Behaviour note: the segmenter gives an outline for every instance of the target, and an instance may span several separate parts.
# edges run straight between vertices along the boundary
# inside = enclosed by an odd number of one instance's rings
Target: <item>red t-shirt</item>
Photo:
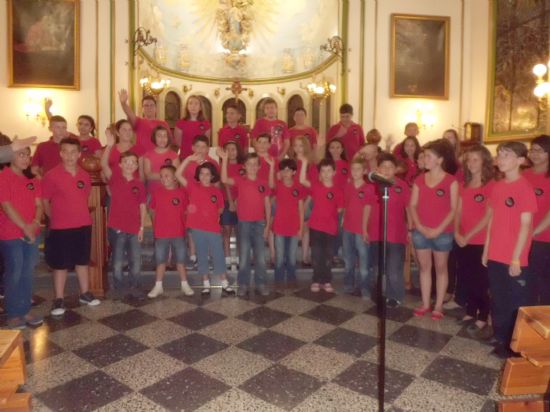
[[[245,172],[243,165],[238,163],[228,163],[228,177],[234,179],[238,177],[244,176]],[[233,201],[235,201],[238,193],[235,185],[227,185],[226,188],[231,193],[231,197]],[[226,194],[224,191],[224,199],[228,200],[227,199]]]
[[[373,185],[365,183],[356,188],[353,182],[348,182],[345,187],[344,192],[344,210],[343,229],[352,233],[362,235],[363,233],[363,213],[365,206],[370,205],[374,202],[375,193]]]
[[[395,184],[389,190],[388,213],[388,219],[387,236],[388,242],[406,244],[407,242],[407,232],[406,209],[410,204],[411,190],[406,182],[398,178],[394,178]],[[375,192],[375,197],[371,209],[368,225],[369,242],[382,241],[383,237],[381,222],[383,218],[383,211],[381,207],[382,202],[380,190],[376,187]]]
[[[309,228],[336,236],[338,232],[338,210],[344,207],[344,197],[342,188],[334,184],[332,187],[327,187],[321,182],[311,182],[311,193],[313,204],[311,215],[309,221]]]
[[[365,141],[365,138],[363,130],[359,124],[352,123],[344,135],[338,138],[343,142],[347,158],[351,160],[360,148]],[[331,127],[327,133],[326,139],[327,143],[336,138],[339,131],[342,126],[340,122]]]
[[[306,176],[309,181],[312,184],[319,181],[319,172],[316,165],[312,163],[308,163],[308,168],[306,172]],[[299,183],[299,177],[303,166],[303,162],[301,160],[297,160],[297,170],[294,176],[295,183]],[[310,196],[311,190],[306,187],[302,187],[302,191],[304,192],[304,196]]]
[[[411,188],[415,179],[418,175],[418,166],[415,160],[409,158],[402,155],[400,150],[394,155],[399,159],[405,163],[407,167],[407,170],[405,174],[401,175],[403,179]]]
[[[526,178],[522,177],[512,182],[501,180],[495,183],[489,201],[489,205],[493,211],[488,252],[488,259],[508,265],[511,264],[513,252],[515,248],[520,230],[521,225],[520,218],[521,214],[528,212],[535,214],[537,211],[537,200],[532,186]],[[524,247],[520,255],[520,264],[523,268],[528,265],[528,256],[532,239],[532,225]]]
[[[343,189],[347,183],[350,177],[350,170],[348,161],[344,160],[338,160],[335,162],[336,168],[336,173],[334,178],[335,184],[339,187]]]
[[[170,149],[162,153],[156,152],[158,150],[154,149],[147,152],[144,156],[144,158],[149,160],[150,164],[150,171],[153,173],[159,173],[162,166],[167,165],[173,165],[175,161],[178,157],[177,153]],[[147,191],[150,193],[154,192],[157,188],[161,185],[160,180],[147,180]]]
[[[29,225],[34,220],[36,213],[36,199],[42,198],[40,181],[35,178],[29,179],[24,176],[20,176],[13,172],[10,167],[6,167],[0,174],[0,203],[6,202],[10,202],[11,206],[16,210],[24,221]],[[5,213],[0,206],[0,240],[12,240],[24,237],[24,233]]]
[[[219,129],[218,134],[218,146],[223,147],[228,142],[236,142],[240,147],[243,153],[247,153],[249,145],[248,132],[247,128],[246,128],[240,124],[233,128],[226,124],[224,127]]]
[[[168,131],[170,141],[172,141],[172,137],[171,130],[167,122],[163,120],[157,119],[147,119],[140,117],[136,117],[134,129],[136,136],[136,145],[141,146],[143,151],[146,152],[154,149],[156,145],[152,142],[151,137],[153,131],[157,126],[161,126],[165,127]]]
[[[192,148],[193,141],[197,136],[201,135],[205,135],[211,128],[210,123],[206,120],[193,120],[181,119],[177,122],[175,127],[181,131],[182,136],[180,146],[180,158],[184,159],[193,153]]]
[[[471,231],[483,218],[485,216],[489,199],[494,186],[494,181],[491,181],[480,187],[475,188],[459,185],[459,195],[462,203],[460,221],[459,223],[460,233],[464,235]],[[486,233],[486,226],[472,238],[470,239],[469,244],[474,245],[482,245],[485,243]]]
[[[269,181],[269,177],[270,165],[260,156],[259,155],[259,160],[260,166],[258,172],[258,177],[266,181]],[[272,157],[269,158],[275,162],[274,167],[274,172],[275,174],[278,169],[278,161]]]
[[[113,171],[121,169],[119,166],[120,162],[121,153],[119,150],[117,145],[114,145],[111,150],[108,161],[109,166]],[[139,157],[143,157],[145,153],[144,150],[141,146],[135,145],[128,150],[129,151],[135,154]]]
[[[220,172],[220,168],[218,162],[209,156],[207,155],[205,159],[202,162],[190,161],[186,167],[183,172],[183,176],[189,181],[198,182],[196,181],[195,176],[196,168],[200,165],[206,162],[209,162],[213,164],[219,173]]]
[[[287,124],[283,121],[278,119],[270,120],[266,118],[262,118],[257,120],[251,133],[252,138],[255,139],[260,135],[267,134],[271,136],[271,146],[269,150],[269,154],[274,157],[278,157],[282,153],[284,141],[289,139],[290,136]]]
[[[523,176],[529,181],[534,189],[535,197],[536,195],[538,209],[533,218],[533,227],[536,227],[543,219],[550,210],[550,177],[547,177],[545,173],[534,173],[532,169],[528,169],[523,172]],[[550,228],[548,228],[544,231],[533,237],[535,241],[550,242]]]
[[[108,227],[117,230],[127,233],[137,235],[141,224],[140,205],[145,204],[147,199],[144,184],[140,179],[134,177],[132,180],[127,180],[120,172],[112,175],[108,183],[111,194],[111,203],[109,211]]]
[[[91,182],[88,173],[78,167],[74,176],[66,170],[64,166],[60,164],[48,172],[44,177],[42,184],[42,190],[43,198],[50,201],[51,212],[50,217],[50,229],[64,229],[77,228],[91,225],[92,221],[88,207],[88,201],[91,190]]]
[[[291,145],[294,138],[300,136],[306,136],[309,141],[312,148],[314,148],[317,144],[317,131],[312,127],[307,126],[306,128],[300,129],[293,127],[288,130],[289,132],[289,136],[291,140]]]
[[[435,187],[431,188],[427,186],[425,181],[427,174],[422,174],[416,178],[414,184],[418,187],[419,191],[418,195],[417,212],[418,217],[422,225],[432,229],[438,227],[445,218],[451,212],[451,186],[456,180],[451,174],[445,174],[445,176]],[[451,222],[444,230],[445,233],[453,233],[453,223]]]
[[[249,221],[247,222],[261,221],[265,221],[265,198],[270,195],[270,189],[267,181],[258,177],[254,180],[250,180],[246,175],[242,176],[234,177],[235,185],[237,192],[237,214],[239,221]]]
[[[163,186],[159,186],[152,194],[149,207],[155,212],[153,221],[154,235],[155,238],[175,238],[185,236],[185,224],[186,212],[189,202],[187,191],[183,188],[177,187],[173,189],[168,189]]]
[[[294,183],[289,187],[285,185],[282,181],[278,181],[275,188],[274,193],[276,205],[272,228],[273,234],[280,236],[286,236],[293,237],[298,235],[300,226],[299,201],[303,199],[304,195],[302,186],[298,184]]]
[[[102,148],[102,146],[99,140],[95,137],[91,137],[85,140],[80,139],[81,150],[82,156],[90,155],[94,155],[96,151],[100,151]]]
[[[59,144],[54,141],[52,136],[50,139],[44,142],[40,143],[37,147],[32,159],[32,166],[38,166],[42,169],[43,175],[49,171],[61,163],[60,150]]]
[[[220,210],[224,208],[223,195],[220,189],[214,186],[204,186],[198,182],[189,180],[187,186],[187,190],[189,194],[189,203],[187,209],[187,217],[186,224],[189,229],[196,229],[209,232],[220,233],[221,229],[219,221],[220,219]]]

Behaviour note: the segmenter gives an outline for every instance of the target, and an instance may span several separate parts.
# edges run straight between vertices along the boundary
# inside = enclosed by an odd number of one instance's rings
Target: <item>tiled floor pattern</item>
[[[24,330],[28,363],[28,383],[25,389],[33,393],[34,411],[181,411],[377,411],[377,337],[378,323],[373,303],[353,296],[325,293],[311,294],[304,283],[302,289],[273,294],[267,298],[242,299],[234,297],[221,297],[218,289],[209,299],[198,296],[184,298],[174,289],[158,299],[141,302],[122,302],[104,301],[98,308],[79,307],[74,299],[63,319],[48,318],[42,327]],[[428,318],[413,318],[411,308],[418,304],[418,298],[408,295],[403,307],[388,310],[386,357],[387,365],[385,395],[388,411],[494,411],[497,395],[496,390],[502,362],[489,354],[491,347],[468,338],[451,316],[437,323]],[[48,299],[35,309],[45,314],[49,311],[50,298],[48,289],[36,293]]]

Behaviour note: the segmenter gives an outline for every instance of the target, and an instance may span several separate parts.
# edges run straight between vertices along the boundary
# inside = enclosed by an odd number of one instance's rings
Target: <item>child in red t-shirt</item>
[[[153,192],[149,206],[153,221],[155,244],[156,278],[155,286],[148,294],[148,298],[154,298],[164,293],[162,283],[166,269],[166,264],[170,250],[176,261],[176,267],[180,277],[181,291],[187,296],[195,295],[188,283],[185,265],[186,256],[185,235],[185,217],[188,204],[187,192],[178,185],[175,175],[176,169],[173,165],[163,165],[160,169],[160,186]]]
[[[355,155],[353,160],[358,159],[362,159],[365,163],[365,175],[367,175],[371,172],[377,170],[378,164],[377,158],[380,152],[379,146],[373,143],[367,143],[369,142],[363,144]]]
[[[199,156],[194,154],[185,158],[176,171],[176,177],[182,186],[186,188],[189,195],[189,203],[187,209],[186,225],[189,229],[196,249],[197,256],[198,272],[203,278],[203,288],[200,294],[210,294],[209,265],[208,257],[211,256],[213,265],[213,274],[221,278],[222,292],[230,294],[234,293],[234,289],[229,284],[227,277],[224,257],[223,242],[219,221],[220,215],[223,211],[223,192],[215,185],[219,180],[219,174],[217,169],[211,162],[205,162],[197,166],[192,180],[186,178],[183,172],[190,162],[199,161]]]
[[[534,189],[537,201],[538,211],[533,218],[533,240],[529,260],[530,270],[537,278],[537,304],[542,305],[550,305],[550,194],[550,168],[549,164],[550,148],[550,137],[546,135],[541,135],[532,140],[529,152],[529,157],[533,165],[533,167],[524,171],[523,175],[532,185]]]
[[[233,231],[236,232],[238,221],[236,210],[237,189],[233,186],[224,185],[224,191],[225,197],[224,206],[224,210],[221,216],[221,222],[223,233],[225,258],[227,267],[238,263],[238,256],[231,258],[230,242],[230,238]],[[234,141],[228,141],[223,147],[227,154],[228,168],[228,177],[234,179],[239,176],[242,176],[245,172],[243,165],[243,156],[239,144]]]
[[[91,229],[92,221],[88,207],[89,195],[91,191],[91,181],[88,173],[78,166],[78,160],[80,156],[80,141],[75,138],[63,138],[59,144],[62,163],[52,169],[44,176],[42,184],[45,214],[50,218],[50,230],[45,242],[45,258],[47,263],[53,270],[55,296],[51,312],[52,316],[62,316],[65,312],[64,297],[64,289],[68,272],[74,268],[77,274],[80,287],[79,302],[93,307],[101,303],[89,290],[89,267],[91,247]]]
[[[38,145],[32,159],[32,173],[36,175],[43,176],[49,171],[61,163],[60,150],[59,143],[60,145],[61,140],[69,136],[69,132],[67,130],[67,121],[61,116],[56,115],[51,117],[49,120],[49,129],[52,134],[49,140],[43,142]]]
[[[264,102],[262,106],[262,110],[264,117],[257,120],[251,132],[252,139],[256,139],[261,135],[269,134],[271,145],[269,149],[269,153],[271,156],[280,160],[284,158],[290,146],[290,141],[288,127],[284,121],[277,119],[278,107],[276,101],[271,98],[265,98]]]
[[[414,310],[414,316],[423,316],[431,311],[430,301],[432,286],[432,255],[436,273],[436,299],[432,314],[432,320],[441,320],[444,316],[442,307],[448,284],[448,261],[449,253],[453,246],[453,224],[458,198],[458,184],[453,176],[446,171],[455,166],[454,150],[449,142],[443,139],[439,139],[424,145],[425,159],[425,165],[427,172],[417,177],[412,187],[410,210],[415,229],[412,234],[412,239],[415,246],[420,267],[420,282],[423,306]]]
[[[279,171],[280,179],[276,183],[273,200],[276,206],[272,226],[272,231],[275,237],[275,288],[278,289],[284,289],[286,280],[286,286],[292,288],[296,287],[296,254],[298,246],[298,240],[301,236],[304,224],[304,194],[303,187],[294,179],[297,168],[296,161],[292,159],[283,159],[279,164]]]
[[[400,174],[400,177],[404,179],[411,187],[415,179],[418,174],[418,167],[417,163],[418,159],[421,149],[418,139],[414,136],[407,136],[394,152],[396,157],[404,162],[406,166],[406,172]]]
[[[143,117],[140,117],[135,114],[128,102],[128,92],[124,89],[119,90],[119,98],[121,106],[134,130],[136,137],[136,146],[142,147],[138,150],[144,153],[155,148],[151,139],[151,135],[154,128],[161,125],[170,131],[170,127],[166,121],[157,118],[157,103],[155,98],[150,95],[144,95],[141,102],[142,104],[142,109]],[[169,133],[170,140],[172,140],[172,135]]]
[[[4,305],[7,316],[7,327],[11,329],[24,329],[26,325],[39,326],[43,321],[42,317],[30,314],[32,297],[32,281],[34,269],[39,258],[38,240],[43,212],[40,181],[33,175],[29,175],[30,157],[30,148],[24,148],[14,152],[10,165],[4,168],[0,175],[0,251],[3,258],[5,272],[3,282],[5,286],[5,294]]]
[[[145,295],[140,288],[141,256],[141,243],[143,239],[144,224],[146,213],[146,191],[143,183],[136,175],[138,168],[138,157],[130,151],[125,152],[121,154],[117,173],[110,168],[108,160],[111,150],[115,143],[114,135],[107,133],[107,145],[101,160],[103,174],[108,182],[111,194],[111,201],[107,225],[109,232],[109,239],[111,243],[112,254],[113,286],[112,284],[113,299],[119,300],[129,294],[131,298],[144,299]],[[124,260],[127,255],[129,268],[127,282],[124,278],[123,272]]]
[[[480,145],[476,145],[468,148],[464,155],[465,169],[465,182],[459,186],[459,198],[455,222],[455,241],[458,246],[456,250],[457,258],[458,279],[464,286],[466,305],[466,314],[459,323],[468,325],[467,331],[472,337],[481,339],[490,337],[489,328],[487,321],[490,310],[489,285],[487,270],[482,264],[481,260],[489,216],[488,203],[494,183],[493,178],[493,159],[488,149]]]
[[[144,156],[144,172],[147,184],[147,190],[149,194],[153,193],[157,188],[161,186],[160,179],[160,168],[163,166],[172,165],[176,167],[180,164],[177,153],[171,149],[170,144],[169,131],[162,126],[158,126],[152,131],[151,139],[155,146],[153,150],[148,151]]]
[[[255,152],[258,156],[258,159],[260,163],[260,167],[258,171],[258,176],[262,179],[269,180],[270,166],[270,162],[276,162],[276,159],[272,157],[269,153],[269,149],[271,145],[271,136],[268,134],[262,134],[255,138],[252,142],[254,146]]]
[[[493,354],[505,358],[511,355],[510,345],[518,308],[522,306],[529,306],[535,303],[534,295],[535,279],[528,267],[528,255],[532,241],[533,217],[537,210],[536,198],[532,185],[520,174],[520,168],[526,161],[528,152],[526,146],[519,142],[505,142],[497,146],[497,165],[500,172],[504,174],[504,178],[495,184],[489,200],[489,210],[490,216],[482,259],[488,270],[492,309],[491,313],[494,336],[497,342]]]
[[[184,111],[184,116],[176,124],[174,132],[175,142],[180,148],[180,158],[183,159],[192,154],[193,152],[192,146],[195,139],[198,135],[206,136],[209,142],[211,135],[211,127],[210,123],[205,116],[205,110],[200,96],[196,95],[191,95],[187,100]]]
[[[82,155],[80,161],[82,162],[83,158],[89,156],[93,156],[97,158],[101,157],[101,151],[102,147],[101,144],[95,135],[96,129],[95,121],[91,116],[87,115],[80,115],[77,120],[78,137],[81,143]]]
[[[230,104],[226,107],[225,118],[227,122],[218,132],[218,147],[224,147],[229,142],[234,142],[238,144],[242,153],[247,153],[249,145],[248,132],[247,128],[240,124],[241,114],[239,107],[235,104]]]
[[[134,134],[131,123],[127,119],[122,119],[117,121],[114,125],[106,129],[105,134],[109,140],[109,134],[115,134],[115,139],[116,143],[110,149],[110,153],[108,159],[108,165],[114,173],[118,173],[120,170],[119,166],[121,154],[125,152],[130,151],[138,156],[139,160],[139,169],[136,174],[144,181],[143,164],[142,157],[145,153],[142,147],[134,144],[133,142]]]
[[[344,199],[342,189],[335,184],[335,171],[336,167],[333,160],[325,158],[319,164],[319,182],[313,182],[309,181],[306,174],[307,166],[307,161],[305,161],[300,176],[300,183],[311,190],[313,206],[311,216],[309,221],[313,272],[313,277],[311,287],[311,292],[319,292],[322,287],[326,292],[333,293],[331,266],[335,242],[339,227],[339,215],[344,205]]]
[[[349,104],[346,103],[341,106],[339,110],[340,116],[340,122],[332,126],[328,131],[326,137],[326,141],[329,142],[336,138],[340,140],[345,147],[346,157],[351,160],[365,141],[365,138],[363,130],[360,125],[352,121],[353,115],[353,107]]]
[[[239,249],[238,296],[247,296],[250,285],[251,261],[251,252],[254,252],[254,280],[256,291],[263,296],[269,296],[269,291],[266,285],[265,241],[268,237],[271,216],[270,189],[273,185],[274,162],[270,160],[270,179],[267,181],[259,177],[259,156],[255,153],[249,153],[245,158],[244,166],[246,175],[233,178],[228,177],[227,158],[227,153],[218,148],[218,155],[223,160],[223,164],[221,180],[224,184],[237,187],[237,207],[239,242]]]
[[[351,164],[351,178],[344,188],[344,211],[342,236],[343,240],[344,276],[344,289],[346,293],[355,294],[361,294],[366,298],[370,296],[370,292],[367,278],[368,272],[368,234],[367,230],[370,213],[375,194],[373,185],[364,181],[365,165],[362,159],[355,159]],[[356,269],[356,262],[359,267]]]
[[[295,124],[292,128],[289,129],[289,134],[291,141],[290,147],[294,139],[299,136],[303,136],[306,137],[311,147],[315,148],[317,144],[317,131],[312,127],[306,124],[307,113],[305,108],[300,107],[295,110],[293,117]]]

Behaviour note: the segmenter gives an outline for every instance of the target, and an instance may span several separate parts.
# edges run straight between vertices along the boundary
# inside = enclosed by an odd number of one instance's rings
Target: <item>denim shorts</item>
[[[412,239],[414,247],[419,250],[424,249],[429,249],[440,252],[448,252],[452,250],[454,237],[453,233],[448,233],[444,232],[437,237],[432,239],[427,238],[417,230],[412,231]]]
[[[175,258],[175,264],[185,264],[186,256],[186,247],[185,242],[183,237],[177,237],[175,238],[155,238],[155,260],[157,264],[164,264],[167,262],[169,250],[171,245],[172,250],[172,254]]]
[[[237,214],[235,211],[231,211],[230,212],[229,207],[227,200],[224,204],[224,209],[221,215],[220,220],[220,224],[223,226],[233,226],[238,224],[238,219]]]

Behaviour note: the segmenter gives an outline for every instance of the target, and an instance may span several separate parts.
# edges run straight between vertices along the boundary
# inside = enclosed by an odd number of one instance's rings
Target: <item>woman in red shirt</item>
[[[422,316],[432,311],[430,303],[432,284],[431,272],[432,264],[432,255],[435,263],[436,275],[436,300],[432,316],[432,320],[439,320],[443,318],[442,306],[448,284],[448,257],[453,245],[453,224],[458,198],[458,185],[455,179],[448,171],[452,169],[455,164],[453,148],[445,139],[439,139],[424,145],[426,173],[418,176],[414,182],[411,197],[411,215],[415,228],[412,234],[413,243],[416,249],[420,267],[420,279],[422,299],[422,306],[414,310],[415,316]]]
[[[144,172],[146,179],[148,195],[151,195],[157,188],[161,186],[160,179],[160,170],[162,166],[167,166],[172,165],[177,168],[179,164],[179,160],[176,152],[173,151],[170,146],[170,141],[169,132],[164,126],[158,126],[152,131],[151,139],[155,146],[155,148],[147,152],[144,156]]]

